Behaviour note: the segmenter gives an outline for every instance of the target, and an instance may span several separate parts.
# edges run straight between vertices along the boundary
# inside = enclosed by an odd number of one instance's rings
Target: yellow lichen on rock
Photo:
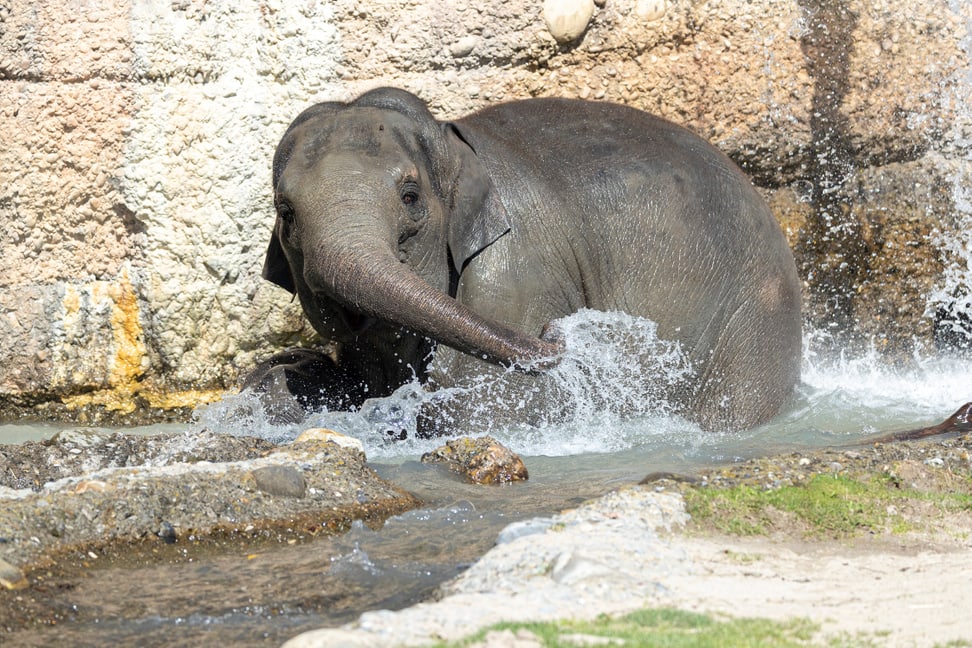
[[[146,352],[136,295],[128,275],[127,270],[123,270],[117,282],[108,284],[107,290],[112,303],[111,324],[115,345],[113,361],[109,378],[109,384],[119,390],[129,393],[135,392],[143,372],[143,362]]]
[[[423,454],[421,458],[421,463],[442,464],[450,470],[462,476],[469,482],[479,484],[508,484],[515,481],[523,481],[528,479],[528,470],[519,456],[490,436],[486,435],[481,437],[461,437],[447,441],[445,445]]]
[[[139,316],[137,297],[129,277],[127,269],[123,269],[114,282],[100,281],[93,282],[86,287],[91,302],[95,304],[107,301],[110,308],[110,323],[112,339],[111,355],[107,361],[108,374],[106,387],[82,394],[75,394],[62,397],[64,404],[73,409],[94,405],[102,406],[111,411],[127,414],[134,412],[136,408],[135,396],[139,391],[146,351]],[[62,302],[64,309],[64,324],[66,331],[74,328],[82,315],[83,307],[82,293],[76,287],[68,285]]]
[[[143,388],[139,392],[140,396],[145,399],[150,407],[166,410],[181,408],[191,408],[201,404],[211,403],[219,400],[225,395],[226,391],[221,389],[194,389],[174,391],[166,391]]]
[[[29,584],[23,573],[20,569],[0,558],[0,586],[8,590],[18,590],[27,588]]]

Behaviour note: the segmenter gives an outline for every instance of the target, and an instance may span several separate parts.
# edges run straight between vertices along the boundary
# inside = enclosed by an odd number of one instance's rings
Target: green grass
[[[909,502],[934,502],[942,514],[960,510],[972,510],[972,496],[962,493],[932,493],[903,488],[888,479],[855,480],[844,476],[816,475],[806,485],[767,490],[758,490],[748,486],[689,489],[684,493],[687,510],[694,520],[712,526],[719,531],[735,535],[759,535],[782,529],[791,531],[794,524],[801,525],[809,536],[845,537],[868,531],[900,533],[911,529],[912,525],[899,511]]]
[[[600,616],[592,621],[567,621],[536,623],[503,623],[484,630],[460,642],[440,645],[455,647],[468,646],[482,640],[489,632],[524,629],[535,635],[546,648],[575,648],[579,645],[600,645],[647,646],[663,648],[694,647],[783,647],[812,645],[811,640],[819,626],[803,619],[781,622],[758,619],[732,619],[720,620],[711,616],[672,609],[645,609],[620,617]],[[577,642],[576,635],[611,638],[614,642],[599,644],[589,642],[585,644]]]

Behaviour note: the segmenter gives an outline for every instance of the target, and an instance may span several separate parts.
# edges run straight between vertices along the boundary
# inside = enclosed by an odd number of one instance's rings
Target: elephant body
[[[510,365],[522,370],[509,388],[529,391],[562,348],[548,323],[584,308],[627,313],[656,321],[660,338],[679,342],[695,374],[689,389],[677,395],[683,415],[708,429],[736,429],[754,426],[775,416],[798,382],[801,357],[800,287],[793,258],[777,222],[747,178],[726,156],[688,130],[639,110],[610,103],[550,98],[501,103],[450,123],[436,122],[417,98],[400,90],[379,88],[348,104],[320,104],[299,116],[281,142],[273,167],[278,220],[263,275],[299,295],[305,312],[321,335],[342,347],[329,370],[346,378],[311,377],[306,384],[350,393],[340,382],[364,384],[368,396],[386,395],[413,376],[447,388]],[[246,383],[264,391],[276,366],[272,361]],[[336,175],[357,180],[349,199],[335,194]]]

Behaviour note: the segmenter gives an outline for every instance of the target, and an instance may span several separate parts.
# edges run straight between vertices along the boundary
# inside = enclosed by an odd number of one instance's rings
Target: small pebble
[[[177,534],[175,529],[172,524],[166,521],[162,521],[157,535],[167,544],[172,544],[176,542]]]
[[[293,466],[277,465],[272,465],[254,469],[251,474],[260,490],[274,496],[297,497],[303,497],[306,490],[306,482],[302,472]]]
[[[459,58],[464,57],[472,53],[478,43],[478,38],[475,36],[470,34],[460,39],[449,48],[450,54],[455,58]]]
[[[28,587],[28,582],[20,569],[0,558],[0,586],[8,590],[18,590]]]

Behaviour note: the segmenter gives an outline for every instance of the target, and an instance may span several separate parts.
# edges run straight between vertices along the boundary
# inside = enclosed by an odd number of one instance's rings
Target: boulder
[[[441,464],[471,483],[482,484],[506,484],[516,481],[524,481],[528,479],[528,472],[522,460],[519,456],[490,436],[475,437],[461,437],[447,441],[445,445],[422,455],[421,462],[431,464]]]

